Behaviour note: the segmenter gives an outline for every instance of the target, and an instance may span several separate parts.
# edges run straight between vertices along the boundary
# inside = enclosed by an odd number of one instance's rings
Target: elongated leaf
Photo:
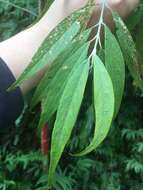
[[[18,85],[23,81],[26,80],[32,76],[40,70],[47,64],[49,64],[53,62],[61,53],[62,52],[65,50],[68,45],[79,31],[80,29],[80,24],[79,22],[75,22],[63,35],[58,41],[53,44],[47,53],[44,54],[38,62],[36,62],[38,64],[35,64],[35,62],[32,63],[34,64],[30,64],[17,81],[12,85],[11,89],[16,87]]]
[[[49,89],[49,85],[50,81],[51,81],[58,71],[68,58],[76,52],[88,39],[89,35],[91,31],[91,29],[88,29],[80,34],[75,41],[70,44],[69,45],[67,49],[62,53],[61,53],[50,67],[45,75],[40,82],[33,96],[31,103],[31,108],[33,108],[38,102],[42,100],[42,98],[46,97]]]
[[[47,96],[43,99],[42,104],[42,111],[39,126],[38,128],[43,126],[57,109],[59,104],[60,98],[64,90],[68,77],[70,74],[72,69],[75,68],[85,60],[87,56],[89,45],[90,44],[84,44],[79,50],[72,55],[69,59],[65,60],[65,62],[55,75],[54,77],[49,84],[48,88],[46,90],[47,93],[45,95]]]
[[[115,97],[115,109],[114,116],[116,116],[119,110],[123,94],[124,90],[125,78],[125,68],[124,59],[119,45],[115,37],[107,27],[106,25],[105,30],[105,65],[108,72],[111,78],[113,85]]]
[[[93,139],[90,144],[86,149],[79,153],[74,155],[80,156],[83,155],[84,155],[92,151],[97,148],[98,145],[100,145],[107,135],[110,128],[111,123],[113,118],[114,110],[114,95],[112,82],[110,77],[105,67],[101,61],[98,56],[95,56],[94,63],[94,103],[95,111],[96,125]]]
[[[70,137],[72,130],[77,118],[81,103],[83,98],[85,87],[87,81],[89,68],[89,64],[88,61],[87,61],[82,64],[80,64],[76,69],[75,67],[67,83],[60,101],[60,105],[59,106],[55,123],[52,135],[51,149],[50,158],[50,165],[49,170],[48,183],[51,184],[52,182],[55,170],[60,158],[63,151]]]
[[[43,97],[44,99],[44,95],[46,96],[48,89],[49,91],[49,86],[51,81],[56,74],[68,58],[73,54],[74,54],[78,47],[78,46],[75,47],[76,44],[71,44],[63,53],[59,55],[55,61],[48,70],[47,72],[40,82],[32,98],[31,107],[35,106],[38,102],[42,100]]]
[[[113,16],[117,30],[116,31],[117,36],[122,50],[125,58],[125,61],[132,76],[137,87],[138,86],[143,92],[143,81],[141,77],[141,74],[140,67],[137,60],[137,53],[135,45],[131,35],[126,26],[122,20],[118,15],[117,13],[113,13]]]
[[[94,0],[89,0],[87,4],[84,8],[77,11],[76,11],[59,24],[57,27],[52,30],[52,31],[44,41],[41,46],[36,53],[33,58],[31,64],[27,67],[23,73],[15,83],[8,89],[11,90],[15,88],[20,85],[23,81],[27,80],[31,77],[37,72],[45,65],[52,61],[56,58],[57,54],[59,55],[62,51],[61,50],[65,49],[59,49],[65,44],[67,48],[68,42],[72,40],[71,37],[72,35],[72,39],[76,34],[76,29],[78,29],[80,22],[81,28],[81,29],[85,29],[90,18],[93,10],[93,6]],[[62,43],[63,42],[62,46],[54,49],[53,46],[55,47],[55,45],[61,38],[62,40],[61,36],[63,36],[68,29],[68,31],[75,25],[76,25],[75,28],[71,34],[67,35],[68,39],[63,39]],[[42,64],[41,65],[41,66],[38,65]],[[50,53],[50,57],[49,55]]]

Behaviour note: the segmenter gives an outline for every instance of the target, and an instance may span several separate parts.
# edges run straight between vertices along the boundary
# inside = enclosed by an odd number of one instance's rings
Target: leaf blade
[[[19,78],[10,88],[10,90],[13,89],[19,85],[24,81],[29,79],[31,77],[36,73],[42,69],[42,68],[48,64],[52,63],[58,56],[61,52],[65,50],[68,45],[76,35],[79,32],[80,28],[80,23],[78,22],[74,22],[69,28],[60,38],[60,39],[55,42],[45,54],[41,57],[40,57],[39,61],[36,60],[37,58],[30,64]]]
[[[69,139],[73,127],[76,120],[77,116],[81,103],[83,97],[84,91],[88,76],[89,65],[87,61],[83,63],[85,64],[81,64],[77,67],[79,68],[74,69],[73,73],[68,81],[61,99],[59,107],[55,124],[52,135],[51,150],[50,158],[49,179],[49,183],[51,184],[56,167],[59,160],[66,144]]]
[[[125,80],[125,68],[124,59],[119,45],[115,37],[111,32],[109,28],[106,25],[105,27],[105,65],[108,72],[111,78],[113,85],[114,92],[115,96],[115,108],[114,117],[116,116],[119,110],[122,99],[123,94],[124,90]]]
[[[43,99],[42,104],[42,111],[40,120],[38,128],[41,128],[45,123],[51,116],[56,110],[58,107],[59,102],[65,87],[67,81],[72,69],[76,68],[79,64],[85,60],[88,52],[89,44],[87,43],[80,48],[70,57],[67,59],[63,65],[58,71],[55,75],[54,77],[49,84],[49,86],[46,91],[46,98]]]
[[[112,82],[110,77],[102,62],[98,56],[95,56],[94,63],[94,105],[95,111],[96,125],[94,133],[94,136],[91,142],[88,147],[87,147],[82,151],[79,153],[75,154],[75,156],[82,156],[96,149],[99,144],[104,140],[107,135],[110,128],[111,123],[113,118],[114,110],[114,95]]]
[[[118,14],[114,12],[112,12],[113,17],[116,27],[116,34],[118,38],[118,40],[125,58],[125,61],[132,76],[137,87],[138,86],[143,92],[143,81],[141,75],[140,67],[137,60],[137,52],[135,44],[131,35],[128,29]]]
[[[13,90],[14,89],[18,86],[24,81],[29,79],[34,73],[34,70],[32,74],[28,71],[31,69],[40,62],[48,51],[50,51],[51,46],[56,43],[57,40],[63,35],[64,35],[65,31],[69,29],[75,22],[80,23],[82,27],[80,28],[85,29],[90,18],[93,10],[93,6],[94,0],[89,0],[86,6],[83,8],[77,11],[76,11],[69,16],[60,23],[59,23],[57,27],[54,28],[43,42],[42,44],[35,54],[30,65],[29,65],[18,79],[9,89],[9,90]]]
[[[89,35],[91,31],[91,29],[90,29],[83,31],[77,38],[74,42],[70,43],[66,50],[61,54],[60,54],[51,66],[47,71],[43,78],[41,80],[32,98],[31,104],[31,108],[32,108],[40,101],[44,98],[44,95],[46,95],[49,84],[52,79],[56,74],[60,68],[64,63],[66,59],[67,59],[75,53],[88,39]]]

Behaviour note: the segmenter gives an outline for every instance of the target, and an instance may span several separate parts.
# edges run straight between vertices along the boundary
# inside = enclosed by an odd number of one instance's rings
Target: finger
[[[125,18],[126,17],[136,8],[139,3],[139,0],[107,0],[108,5],[114,10],[118,12],[119,13],[121,17]]]

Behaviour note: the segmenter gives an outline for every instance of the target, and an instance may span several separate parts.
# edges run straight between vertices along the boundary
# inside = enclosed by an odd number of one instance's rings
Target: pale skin
[[[66,17],[72,13],[74,11],[85,6],[88,0],[55,0],[51,7],[50,8],[41,19],[40,21],[31,27],[21,32],[7,40],[0,43],[0,57],[3,58],[11,70],[16,79],[21,75],[24,70],[30,63],[33,56],[45,38],[52,30],[59,23]],[[111,8],[117,11],[124,18],[127,16],[135,9],[139,2],[139,0],[107,0],[108,3]],[[25,82],[24,83],[21,87],[22,92],[24,95],[32,89],[39,81],[45,72],[44,69],[29,80]],[[96,0],[97,5],[94,12],[92,19],[95,23],[97,19],[100,12],[100,8],[99,4],[101,4],[102,0]],[[112,20],[110,14],[107,13],[106,18],[106,19],[111,27],[112,24]]]

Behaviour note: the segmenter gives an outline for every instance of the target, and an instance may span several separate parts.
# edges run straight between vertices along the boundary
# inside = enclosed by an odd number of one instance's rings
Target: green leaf
[[[52,63],[61,53],[62,52],[66,49],[69,44],[73,39],[78,32],[79,32],[80,28],[80,24],[79,22],[75,22],[75,23],[71,25],[67,31],[50,47],[49,51],[46,52],[43,56],[44,57],[40,57],[40,60],[34,60],[33,63],[30,64],[19,78],[12,86],[10,89],[12,89],[21,84],[23,81],[28,79],[40,70],[46,65]],[[50,36],[49,37],[50,39]]]
[[[51,81],[62,66],[67,59],[73,54],[74,54],[78,47],[75,43],[73,44],[71,44],[64,52],[60,54],[57,58],[51,65],[44,76],[41,80],[32,98],[31,107],[32,108],[40,101],[45,97],[48,92],[50,83],[51,83]]]
[[[110,77],[104,65],[98,56],[95,56],[94,61],[94,105],[95,111],[96,125],[93,139],[87,148],[79,153],[74,155],[79,156],[84,155],[94,150],[100,145],[107,135],[109,131],[112,122],[114,111],[114,95],[112,82]]]
[[[115,97],[115,109],[114,116],[116,116],[119,110],[123,94],[124,90],[125,80],[125,68],[124,59],[119,45],[115,37],[108,28],[109,27],[105,26],[105,65],[108,72],[111,78],[113,85]]]
[[[49,84],[58,71],[64,63],[66,59],[67,59],[75,53],[88,39],[89,35],[91,31],[91,29],[89,29],[84,31],[73,41],[75,42],[70,43],[68,47],[65,51],[58,56],[56,60],[52,63],[47,71],[47,72],[41,80],[32,98],[31,104],[31,108],[33,108],[38,102],[42,100],[42,98],[46,97],[49,89]]]
[[[85,29],[90,18],[93,10],[93,6],[94,0],[89,0],[86,6],[83,8],[75,12],[61,22],[57,27],[53,29],[46,39],[44,41],[32,59],[32,60],[31,64],[27,67],[23,73],[19,78],[9,89],[10,90],[14,89],[18,86],[24,81],[29,79],[31,77],[37,72],[45,66],[45,65],[50,63],[55,60],[55,59],[67,46],[69,42],[73,39],[79,30],[80,29],[79,24],[83,30]],[[57,45],[59,47],[56,47],[56,43]],[[71,38],[72,35],[72,39]]]
[[[66,86],[67,81],[72,69],[75,68],[86,59],[88,51],[89,45],[89,43],[85,44],[81,47],[81,48],[65,61],[53,78],[46,89],[45,97],[42,102],[42,111],[40,120],[38,128],[40,128],[44,126],[44,125],[54,113],[57,110],[61,96],[64,90],[65,84]]]
[[[52,134],[51,148],[50,157],[50,165],[49,170],[48,183],[51,184],[52,182],[55,170],[60,158],[63,151],[70,137],[73,128],[77,118],[80,107],[83,97],[86,84],[88,76],[89,68],[89,62],[86,60],[76,68],[74,68],[67,83],[61,98],[59,106],[55,123],[54,128]]]
[[[131,35],[126,26],[122,20],[118,15],[118,14],[113,12],[113,17],[115,22],[116,28],[116,34],[118,38],[119,43],[120,45],[125,58],[125,61],[132,76],[137,87],[138,86],[143,92],[143,81],[141,77],[141,72],[140,67],[137,60],[137,53],[135,45]]]

